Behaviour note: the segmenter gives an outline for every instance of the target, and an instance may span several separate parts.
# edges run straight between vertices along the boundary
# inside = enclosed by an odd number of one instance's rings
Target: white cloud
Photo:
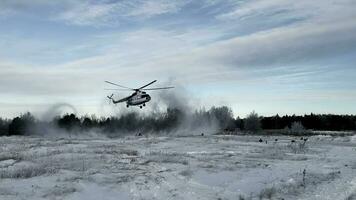
[[[353,20],[346,17],[349,13],[345,12],[336,17],[345,16],[337,23],[330,19],[318,25],[313,21],[282,27],[221,41],[212,42],[224,34],[223,30],[217,31],[213,29],[186,31],[167,31],[152,29],[143,29],[139,31],[109,34],[91,41],[87,41],[92,49],[101,49],[99,54],[82,59],[78,59],[56,67],[83,71],[97,69],[109,69],[120,75],[132,72],[135,76],[140,76],[141,72],[145,72],[145,76],[153,77],[154,75],[167,77],[176,76],[197,80],[204,76],[206,81],[222,79],[226,80],[230,72],[239,73],[243,70],[258,68],[270,69],[284,65],[293,67],[305,62],[317,60],[332,56],[341,55],[346,52],[354,51],[356,42],[356,24]],[[75,23],[86,23],[100,18],[105,19],[113,9],[117,9],[116,4],[100,5],[78,4],[80,11],[76,12],[78,16],[67,15],[67,20],[81,16]],[[255,3],[248,6],[254,5],[254,10],[262,11],[281,1],[274,0],[267,3]],[[162,7],[152,13],[160,14],[159,10],[164,10],[168,8],[172,12],[181,6]],[[140,11],[134,15],[140,15],[144,13],[151,15],[151,11],[144,12]],[[124,4],[130,8],[133,4]],[[246,10],[244,15],[249,15]],[[239,8],[245,10],[247,8]]]
[[[127,13],[127,16],[135,16],[139,17],[148,18],[157,15],[159,15],[167,13],[172,13],[176,12],[182,8],[189,1],[182,1],[162,0],[150,0],[148,1],[144,1],[137,4],[140,6],[138,6]]]
[[[176,12],[183,6],[188,2],[186,0],[182,1],[158,0],[125,0],[109,3],[101,2],[103,3],[92,3],[86,2],[75,5],[60,13],[52,19],[63,21],[70,24],[79,25],[106,26],[111,26],[120,24],[120,21],[130,20],[128,19],[132,18],[140,18],[144,19],[168,13],[172,13]]]
[[[201,32],[181,33],[149,29],[115,35],[104,36],[102,55],[77,60],[59,66],[71,69],[91,70],[96,69],[111,70],[106,77],[113,77],[110,75],[116,73],[117,77],[124,75],[125,79],[145,77],[148,79],[158,77],[178,77],[182,80],[187,80],[201,82],[239,80],[253,79],[253,74],[245,72],[258,69],[269,70],[283,67],[276,76],[283,74],[296,73],[294,68],[303,65],[308,65],[330,57],[336,57],[347,53],[356,51],[356,23],[352,20],[346,20],[336,24],[325,24],[317,25],[308,23],[278,28],[253,34],[230,39],[205,45],[200,44],[219,36],[218,33]],[[237,74],[249,75],[245,77]]]
[[[80,0],[76,1],[68,0],[61,1],[41,0],[26,1],[18,0],[3,0],[0,5],[0,17],[4,17],[21,14],[36,16],[41,16],[41,18],[46,18],[51,20],[60,21],[70,24],[84,26],[93,26],[97,27],[104,26],[110,26],[119,25],[121,21],[128,20],[132,18],[138,18],[145,19],[168,13],[174,13],[181,9],[190,0],[138,0],[106,1],[96,1]]]
[[[302,0],[297,2],[289,0],[271,0],[267,1],[259,0],[254,0],[250,1],[246,1],[240,4],[235,6],[235,7],[231,12],[223,13],[217,16],[218,19],[229,20],[239,19],[241,20],[250,18],[260,16],[264,17],[272,15],[279,12],[288,12],[292,13],[296,15],[298,10],[302,8],[308,8],[307,10],[303,9],[303,17],[306,12],[310,12],[311,7],[309,9],[307,5],[311,5],[315,6],[315,3],[309,3],[305,4]],[[315,12],[315,7],[314,10]]]
[[[29,1],[17,0],[2,0],[0,4],[0,13],[4,13],[3,17],[11,16],[19,14],[34,15],[40,15],[49,11],[55,10],[57,11],[65,8],[65,7],[73,5],[74,1],[70,0],[55,1],[45,0],[33,0]]]
[[[34,56],[51,56],[52,60],[59,60],[56,64],[46,63],[43,67],[39,64],[23,65],[0,62],[0,91],[3,103],[11,102],[11,98],[24,99],[22,103],[38,102],[41,98],[52,102],[61,99],[67,99],[71,102],[87,101],[87,99],[95,101],[106,96],[104,80],[118,81],[129,86],[155,79],[162,81],[173,78],[178,82],[204,88],[207,93],[205,84],[222,84],[234,92],[222,88],[222,94],[216,98],[229,94],[232,103],[237,95],[247,95],[245,103],[255,100],[257,102],[265,93],[255,94],[267,85],[279,88],[279,85],[285,85],[294,90],[302,79],[310,85],[314,77],[324,70],[320,65],[320,61],[356,52],[356,26],[353,2],[344,0],[336,2],[310,1],[273,0],[269,1],[254,1],[238,4],[228,13],[220,13],[217,21],[202,22],[198,28],[194,26],[176,27],[172,29],[155,24],[150,27],[143,27],[138,30],[116,29],[111,32],[87,33],[92,35],[74,44],[56,45],[62,41],[60,40],[51,45],[38,39],[25,38],[21,40],[15,37],[14,44],[19,41],[19,45],[8,45],[1,44],[3,49],[12,49],[22,58],[31,60]],[[135,19],[141,20],[169,13],[177,13],[182,9],[187,1],[145,1],[136,0],[110,3],[81,1],[66,1],[66,5],[62,5],[56,8],[52,19],[75,25],[98,26],[120,24],[120,20]],[[238,36],[227,32],[239,24],[237,20],[263,20],[266,16],[275,19],[281,16],[285,19],[305,17],[303,21],[289,25],[282,24],[276,28],[268,27],[262,31],[251,30],[254,33]],[[269,90],[272,95],[265,97],[271,100],[288,100],[289,92],[284,94]],[[332,96],[337,100],[339,93],[331,91],[323,95],[321,90],[312,98],[324,100]],[[320,85],[335,84],[328,80],[332,75],[320,76],[318,80]],[[25,5],[8,7],[8,10],[19,12]],[[251,86],[252,90],[248,92],[239,89],[237,85]],[[301,99],[306,93],[300,93],[293,96],[292,100]],[[64,54],[73,54],[68,63],[64,58]],[[353,93],[347,97],[351,101],[355,97]],[[341,84],[346,84],[347,80],[340,80]],[[229,39],[222,39],[229,33]],[[223,1],[214,1],[213,5]],[[45,51],[49,48],[53,53]],[[6,9],[0,7],[0,12]],[[69,29],[65,34],[71,34]],[[44,5],[38,0],[38,4]],[[280,13],[277,17],[274,13]],[[76,50],[77,46],[81,53]]]
[[[287,18],[315,18],[322,21],[326,19],[334,18],[338,18],[339,15],[344,16],[350,14],[354,15],[354,11],[355,1],[351,0],[328,1],[320,0],[309,1],[307,0],[296,1],[290,0],[252,0],[250,1],[246,1],[240,4],[236,5],[232,11],[226,13],[222,13],[216,17],[219,19],[226,20],[235,20],[237,19],[242,20],[256,17],[260,17],[264,19],[267,17],[271,17],[278,18],[282,17]]]
[[[202,48],[196,53],[198,57],[206,57],[208,61],[226,66],[230,65],[236,67],[270,66],[294,64],[316,60],[330,56],[337,56],[344,53],[351,52],[356,50],[356,22],[351,19],[347,19],[336,24],[323,24],[317,25],[308,23],[296,26],[290,26],[278,28],[272,30],[260,32],[242,37],[238,37]]]
[[[115,20],[114,15],[115,17],[115,12],[117,12],[116,4],[97,4],[95,5],[87,3],[82,3],[84,4],[79,4],[76,6],[65,11],[64,11],[54,18],[54,19],[58,20],[62,20],[70,24],[79,25],[93,25],[98,26],[112,24],[116,23]]]

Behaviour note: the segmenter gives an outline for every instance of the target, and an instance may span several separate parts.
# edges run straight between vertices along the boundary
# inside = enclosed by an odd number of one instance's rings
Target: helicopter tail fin
[[[130,96],[117,100],[116,101],[113,97],[114,94],[111,95],[106,97],[110,100],[111,100],[113,104],[115,104],[128,101],[132,96]]]

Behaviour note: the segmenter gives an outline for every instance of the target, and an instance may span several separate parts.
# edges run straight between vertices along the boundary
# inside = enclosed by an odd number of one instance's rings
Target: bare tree
[[[258,115],[255,111],[253,111],[246,117],[244,126],[245,130],[250,131],[255,133],[261,130],[261,124],[260,119]]]

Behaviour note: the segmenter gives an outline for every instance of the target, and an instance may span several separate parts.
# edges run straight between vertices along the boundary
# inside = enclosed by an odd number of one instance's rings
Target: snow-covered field
[[[56,139],[28,137],[0,137],[0,199],[74,199],[96,200],[101,199],[212,199],[323,199],[356,199],[356,138],[351,136],[341,137],[316,136],[310,137],[306,143],[298,137],[277,136],[261,137],[265,142],[259,143],[260,136],[202,136],[180,137],[128,137],[117,139],[96,138],[86,139]]]

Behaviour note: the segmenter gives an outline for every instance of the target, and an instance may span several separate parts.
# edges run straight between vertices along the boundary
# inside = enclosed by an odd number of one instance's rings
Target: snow
[[[0,161],[0,168],[8,167],[12,165],[17,161],[13,159],[6,159],[8,160],[4,160]]]
[[[100,138],[85,139],[20,137],[0,137],[0,199],[66,199],[70,200],[89,199],[190,199],[261,199],[265,198],[280,199],[350,199],[356,197],[356,145],[355,136],[311,136],[304,147],[300,138],[284,136],[262,136],[263,141],[267,140],[268,144],[257,142],[261,136],[200,136],[168,137],[151,136],[147,137],[127,137],[114,139]],[[303,179],[303,169],[306,173]],[[297,143],[290,143],[293,139]]]

